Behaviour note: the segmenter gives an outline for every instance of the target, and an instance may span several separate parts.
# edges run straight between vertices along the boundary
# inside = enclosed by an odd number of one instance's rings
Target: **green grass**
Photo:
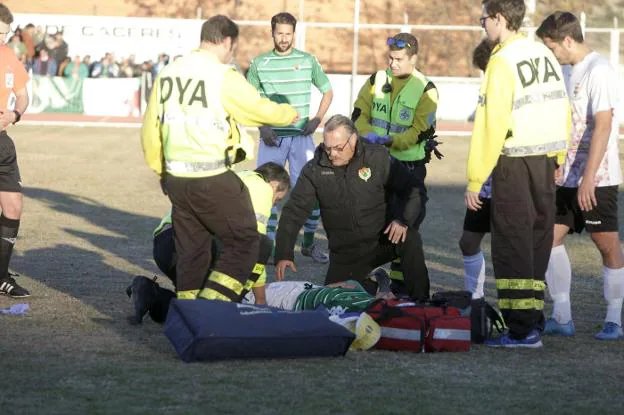
[[[603,343],[592,340],[604,317],[600,257],[586,235],[569,238],[568,247],[574,270],[572,299],[577,335],[571,339],[546,338],[544,349],[524,351],[491,350],[477,345],[468,353],[415,354],[374,351],[347,354],[344,358],[322,359],[235,361],[186,365],[178,359],[159,325],[148,320],[139,328],[125,323],[132,306],[123,291],[135,274],[151,275],[158,272],[151,258],[151,232],[168,208],[168,200],[162,195],[155,176],[143,165],[137,130],[47,128],[23,126],[10,131],[16,142],[25,189],[25,208],[12,268],[23,275],[18,280],[34,294],[26,300],[32,308],[27,317],[0,316],[0,414],[221,413],[451,414],[516,413],[621,413],[624,406],[624,342]],[[457,243],[463,221],[463,196],[467,138],[445,138],[443,147],[446,159],[429,164],[430,202],[422,231],[433,289],[462,288],[462,263]],[[326,268],[298,255],[298,273],[288,278],[322,282]],[[489,237],[483,242],[488,264],[487,295],[495,297],[489,254]],[[0,308],[20,302],[1,296]]]

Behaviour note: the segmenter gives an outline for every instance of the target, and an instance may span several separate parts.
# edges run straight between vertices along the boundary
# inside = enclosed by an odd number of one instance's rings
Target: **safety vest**
[[[253,171],[243,171],[237,173],[249,191],[254,211],[256,216],[258,233],[266,234],[268,221],[270,216],[273,202],[273,189],[259,174]],[[162,232],[172,226],[171,210],[162,219],[160,223],[153,233],[153,238]]]
[[[258,232],[262,234],[266,234],[268,221],[270,216],[273,203],[273,190],[270,184],[265,181],[259,174],[253,171],[244,171],[237,173],[249,190],[251,199],[257,222]]]
[[[545,154],[566,149],[568,140],[568,126],[565,120],[568,119],[569,103],[561,68],[551,51],[542,44],[520,36],[494,51],[493,55],[504,59],[514,75],[514,87],[510,135],[505,141],[502,155],[519,157]],[[484,91],[479,95],[484,96]]]
[[[390,71],[378,71],[375,76],[375,81],[372,87],[373,93],[373,98],[371,110],[371,124],[375,133],[381,136],[398,134],[404,132],[412,126],[417,106],[429,81],[423,74],[415,69],[410,78],[395,98],[394,102],[391,102],[392,92],[383,92],[383,86],[391,82]],[[390,153],[396,158],[403,161],[417,161],[425,158],[425,143],[421,142],[406,150],[398,151],[391,148]]]
[[[223,64],[211,53],[201,50],[195,50],[190,54],[175,61],[162,70],[156,85],[160,107],[161,130],[166,171],[173,176],[184,177],[203,177],[219,174],[225,171],[236,159],[236,152],[240,147],[240,135],[238,127],[225,110],[221,102],[221,90],[224,77],[227,71],[235,69],[231,66]]]

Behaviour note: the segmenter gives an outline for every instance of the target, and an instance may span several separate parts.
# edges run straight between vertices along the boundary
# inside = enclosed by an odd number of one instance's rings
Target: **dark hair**
[[[238,38],[239,32],[238,25],[225,15],[217,15],[210,18],[203,23],[201,30],[201,42],[208,42],[214,44],[220,44],[225,38],[230,37],[234,41]]]
[[[296,18],[291,14],[286,12],[282,12],[273,16],[271,20],[271,25],[272,31],[275,31],[277,24],[286,24],[291,25],[295,32],[297,22]]]
[[[556,11],[545,19],[540,25],[535,34],[541,39],[548,38],[555,42],[562,42],[566,36],[568,36],[578,43],[584,43],[584,38],[580,22],[572,13],[560,11]]]
[[[520,29],[525,16],[526,8],[524,0],[483,0],[482,3],[488,16],[494,17],[498,14],[501,14],[507,22],[507,27],[509,30],[516,31]]]
[[[473,66],[483,71],[485,71],[495,44],[487,38],[484,38],[479,44],[473,51],[472,62]]]
[[[347,131],[348,135],[357,134],[357,130],[353,121],[349,118],[340,114],[336,114],[328,119],[324,126],[324,132],[330,132],[335,130],[340,127],[344,127]]]
[[[10,10],[4,4],[0,3],[0,21],[8,25],[10,25],[14,20],[13,16]]]
[[[410,45],[403,48],[399,48],[398,46],[394,45],[389,45],[389,49],[394,51],[397,50],[405,50],[409,58],[410,57],[418,54],[419,47],[418,42],[416,37],[409,33],[402,32],[393,36],[393,38],[397,40],[402,40]]]
[[[290,188],[290,177],[288,173],[283,166],[273,162],[268,162],[261,165],[256,168],[255,172],[262,176],[264,180],[268,183],[275,181],[279,183],[278,186],[277,191],[288,191]]]

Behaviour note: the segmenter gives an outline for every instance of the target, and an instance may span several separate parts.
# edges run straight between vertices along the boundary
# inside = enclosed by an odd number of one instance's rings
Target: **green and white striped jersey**
[[[291,136],[300,134],[310,115],[311,86],[314,85],[322,94],[332,89],[331,85],[319,62],[315,56],[294,48],[289,55],[279,55],[273,50],[258,56],[252,60],[247,75],[248,81],[257,88],[262,95],[277,103],[288,103],[296,109],[300,116],[300,120],[291,126],[283,127],[272,127],[278,136]]]
[[[295,310],[314,310],[320,306],[324,306],[333,314],[341,314],[347,312],[358,312],[365,311],[368,306],[376,299],[365,291],[365,289],[356,281],[350,280],[346,282],[356,286],[353,288],[331,287],[314,287],[311,285],[298,295],[295,305]]]

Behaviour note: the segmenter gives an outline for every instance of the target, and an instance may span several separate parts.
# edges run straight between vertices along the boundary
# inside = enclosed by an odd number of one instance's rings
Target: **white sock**
[[[570,298],[571,282],[571,265],[564,244],[556,247],[552,248],[547,270],[546,273],[546,280],[548,287],[549,294],[553,301],[553,307],[552,318],[559,323],[563,324],[567,323],[572,319]]]
[[[605,267],[603,268],[604,282],[604,296],[607,302],[607,313],[605,318],[605,322],[613,322],[621,326],[621,319],[622,307],[624,299],[624,268],[616,269],[612,269]]]
[[[483,253],[479,252],[480,253],[470,256],[463,256],[464,264],[464,275],[465,289],[472,293],[472,298],[475,299],[482,298],[484,295],[485,269],[485,263]]]

